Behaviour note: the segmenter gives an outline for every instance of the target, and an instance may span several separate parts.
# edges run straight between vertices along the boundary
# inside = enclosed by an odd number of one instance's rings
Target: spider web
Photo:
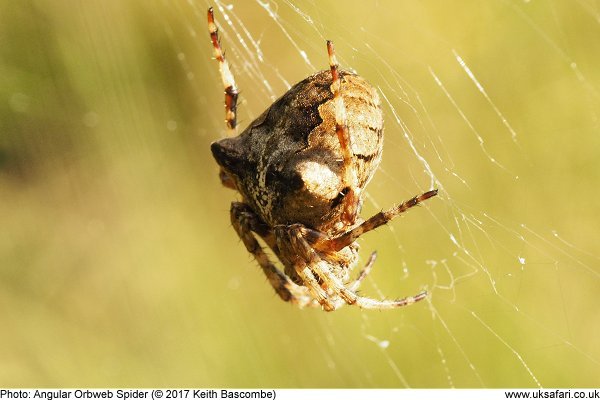
[[[598,253],[600,97],[600,5],[594,0],[414,2],[297,2],[285,1],[205,2],[174,0],[130,2],[90,1],[76,5],[26,3],[4,7],[0,33],[17,32],[2,48],[3,103],[0,134],[0,275],[0,307],[3,317],[0,375],[7,386],[50,386],[353,387],[595,387],[600,375],[600,258]],[[360,239],[362,262],[376,249],[379,256],[360,293],[373,298],[405,297],[427,289],[427,300],[398,310],[378,312],[345,307],[333,313],[297,309],[279,300],[229,225],[229,204],[237,195],[222,187],[208,145],[225,135],[222,89],[206,26],[206,9],[213,5],[223,45],[239,88],[238,121],[242,130],[291,85],[327,65],[326,38],[334,41],[340,66],[357,71],[380,91],[384,108],[385,140],[382,165],[367,188],[363,218],[435,187],[440,195]],[[18,175],[12,170],[14,153],[27,162]],[[13,63],[20,46],[28,51]]]
[[[598,132],[599,80],[592,60],[585,57],[584,29],[577,31],[571,19],[581,18],[594,36],[600,32],[598,5],[592,2],[534,4],[512,0],[483,6],[465,2],[467,11],[439,5],[353,4],[342,8],[308,3],[258,2],[251,4],[216,3],[222,31],[222,41],[243,92],[241,114],[246,123],[296,81],[318,69],[326,68],[325,39],[334,39],[341,65],[356,70],[372,82],[382,94],[386,119],[386,137],[383,166],[369,188],[363,217],[431,188],[440,188],[440,197],[361,240],[364,253],[377,248],[380,258],[362,293],[379,297],[414,294],[424,287],[430,292],[427,303],[388,313],[343,311],[334,316],[311,312],[272,311],[293,328],[269,333],[269,347],[279,350],[262,355],[294,366],[274,378],[244,382],[251,385],[440,387],[492,387],[597,386],[600,350],[593,337],[600,324],[596,308],[600,291],[600,267],[593,243],[598,231],[592,222],[597,206],[590,203],[594,174],[580,166],[577,157],[592,157],[592,152],[581,149],[596,142],[591,135]],[[193,32],[202,31],[203,8],[196,4],[178,7],[194,11],[194,17],[181,20]],[[279,348],[291,345],[303,349],[294,357]],[[460,22],[446,22],[446,11]],[[575,103],[561,103],[563,95]],[[217,81],[215,64],[210,75]]]

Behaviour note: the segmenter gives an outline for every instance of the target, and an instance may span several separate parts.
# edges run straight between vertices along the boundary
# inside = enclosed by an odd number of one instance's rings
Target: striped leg
[[[394,218],[426,200],[437,195],[438,191],[435,189],[424,193],[400,204],[388,210],[379,212],[370,218],[354,228],[341,235],[331,239],[327,239],[323,237],[316,237],[312,238],[315,247],[321,250],[332,251],[338,251],[354,242],[358,237],[387,223]]]
[[[309,244],[320,251],[327,252],[335,252],[341,250],[355,241],[362,235],[383,225],[388,223],[389,221],[413,207],[428,199],[437,195],[438,191],[436,189],[424,193],[400,204],[388,210],[379,212],[370,218],[351,229],[340,235],[332,238],[321,232],[304,227],[302,229],[303,236]]]
[[[377,252],[372,252],[367,263],[360,272],[358,276],[348,287],[350,291],[356,292],[359,288],[362,282],[367,276],[369,274],[376,259]]]
[[[288,301],[301,307],[319,305],[311,296],[306,287],[299,286],[293,282],[272,263],[258,242],[253,233],[254,232],[264,233],[264,226],[259,222],[257,216],[243,203],[236,202],[232,203],[230,212],[232,225],[248,250],[254,257],[260,266],[272,287],[282,300]]]
[[[409,305],[424,299],[427,295],[427,292],[422,292],[417,295],[395,300],[378,300],[357,295],[355,292],[346,287],[340,279],[333,274],[328,264],[322,260],[304,237],[302,227],[297,224],[286,227],[288,238],[289,236],[291,246],[302,261],[298,263],[297,270],[302,279],[309,278],[309,281],[303,282],[312,289],[318,291],[319,287],[328,289],[332,294],[326,294],[321,291],[317,299],[322,304],[324,311],[332,311],[339,307],[344,302],[349,305],[356,305],[361,308],[368,309],[391,309]],[[343,302],[337,300],[341,298]]]
[[[343,198],[344,209],[342,216],[343,221],[348,225],[352,225],[356,220],[359,208],[360,196],[357,177],[353,162],[353,155],[351,138],[347,125],[346,111],[341,92],[341,82],[334,47],[332,42],[328,40],[327,47],[329,59],[329,63],[332,76],[332,89],[334,97],[336,128],[336,134],[338,138],[343,158],[342,173],[344,200]]]
[[[219,69],[225,92],[225,120],[230,136],[235,136],[237,132],[237,117],[236,113],[237,109],[237,100],[239,92],[236,86],[235,81],[230,69],[224,53],[221,48],[218,33],[218,29],[214,20],[213,8],[212,7],[208,9],[207,18],[208,16],[208,25],[210,36],[214,50],[214,55],[219,64]]]

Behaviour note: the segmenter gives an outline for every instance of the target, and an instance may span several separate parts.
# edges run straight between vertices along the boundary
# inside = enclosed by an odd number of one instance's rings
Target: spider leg
[[[358,276],[348,287],[349,290],[356,292],[360,286],[360,285],[370,272],[375,261],[378,253],[372,252],[367,263],[360,272]]]
[[[316,300],[322,307],[324,311],[333,311],[339,307],[341,303],[332,302],[327,293],[319,283],[310,267],[305,264],[299,264],[295,266],[298,275],[302,280],[308,289],[313,295]]]
[[[390,309],[404,306],[412,304],[423,299],[427,296],[427,292],[422,292],[417,295],[395,300],[378,300],[357,295],[355,292],[344,286],[343,282],[330,271],[326,262],[322,260],[304,237],[302,233],[302,227],[298,225],[288,226],[289,232],[289,236],[294,247],[306,262],[303,266],[303,269],[309,268],[313,274],[313,278],[318,277],[322,282],[321,286],[332,291],[335,296],[338,296],[349,305],[355,304],[361,308],[368,309]],[[330,300],[324,304],[322,298],[316,298],[323,306],[326,311],[332,311],[339,307],[341,303],[334,297],[333,302]],[[310,286],[314,286],[314,282],[307,282]],[[299,275],[304,278],[299,271]],[[331,304],[333,307],[329,308]]]
[[[414,296],[409,296],[401,299],[389,300],[388,299],[380,300],[372,299],[367,297],[357,296],[356,305],[363,309],[392,309],[410,305],[422,300],[427,297],[427,291],[423,291]]]
[[[296,255],[290,259],[280,258],[285,265],[291,265],[304,286],[299,287],[308,290],[315,302],[319,305],[326,311],[333,311],[340,306],[334,305],[327,292],[321,285],[317,278],[310,267],[310,257],[306,257],[306,251],[302,250],[302,253],[298,253],[298,249],[304,249],[303,245],[306,241],[299,244],[297,240],[303,240],[301,231],[304,227],[300,224],[288,225],[277,225],[274,229],[277,253],[280,254],[291,254]]]
[[[247,249],[254,257],[260,266],[272,287],[282,300],[288,301],[301,307],[317,305],[306,288],[296,284],[286,275],[279,270],[269,259],[267,255],[261,247],[254,235],[253,231],[266,236],[271,233],[266,231],[265,225],[260,222],[258,218],[245,203],[233,202],[230,210],[231,221],[235,230]]]
[[[312,234],[310,238],[314,246],[320,250],[329,251],[338,251],[349,245],[362,235],[383,225],[413,207],[428,199],[437,195],[438,191],[435,189],[414,197],[386,211],[381,211],[352,229],[334,238],[328,238],[324,235],[318,237]]]
[[[344,195],[343,201],[344,205],[344,210],[341,217],[346,224],[350,225],[354,224],[359,209],[360,201],[360,195],[358,187],[358,181],[353,162],[353,155],[351,138],[346,121],[347,119],[345,105],[341,93],[341,81],[338,70],[338,63],[335,54],[333,43],[328,40],[327,47],[329,59],[329,63],[332,76],[332,84],[331,88],[334,96],[333,100],[335,109],[336,134],[339,142],[343,158],[343,161],[341,174],[344,187],[343,191]]]
[[[209,32],[214,51],[214,55],[219,64],[219,69],[225,92],[225,121],[229,131],[230,136],[234,136],[237,132],[237,117],[236,113],[237,109],[237,100],[239,92],[238,92],[233,75],[230,69],[224,53],[221,48],[218,33],[218,29],[214,20],[213,8],[211,6],[207,12]]]

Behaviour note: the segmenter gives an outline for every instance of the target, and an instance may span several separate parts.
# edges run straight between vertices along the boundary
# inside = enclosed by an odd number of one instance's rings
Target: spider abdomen
[[[342,211],[341,200],[346,192],[340,172],[344,161],[336,131],[335,109],[331,71],[321,71],[296,84],[244,130],[239,136],[220,140],[212,144],[212,153],[222,169],[222,179],[235,182],[235,188],[243,195],[244,199],[268,225],[300,223],[308,227],[324,232],[332,230]],[[361,77],[341,70],[341,92],[347,117],[347,127],[351,137],[352,164],[355,171],[359,192],[365,187],[379,165],[383,142],[383,118],[380,101],[377,91]]]

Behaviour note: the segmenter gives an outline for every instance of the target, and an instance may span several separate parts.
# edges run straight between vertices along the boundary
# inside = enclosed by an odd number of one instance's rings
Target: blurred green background
[[[0,386],[393,387],[587,387],[600,385],[600,262],[598,257],[600,150],[600,9],[597,1],[431,1],[220,3],[174,1],[24,1],[0,3]],[[347,307],[333,313],[297,309],[278,300],[230,227],[228,209],[236,194],[222,187],[208,145],[224,135],[222,88],[204,24],[208,5],[226,7],[216,11],[223,42],[241,91],[239,122],[242,129],[290,85],[327,65],[324,39],[334,39],[341,65],[357,70],[384,94],[386,139],[382,168],[370,185],[363,216],[436,186],[441,196],[361,240],[364,255],[377,248],[380,257],[362,292],[370,296],[402,297],[428,288],[429,300],[397,311],[369,312]],[[463,60],[482,87],[480,91],[456,57]]]

